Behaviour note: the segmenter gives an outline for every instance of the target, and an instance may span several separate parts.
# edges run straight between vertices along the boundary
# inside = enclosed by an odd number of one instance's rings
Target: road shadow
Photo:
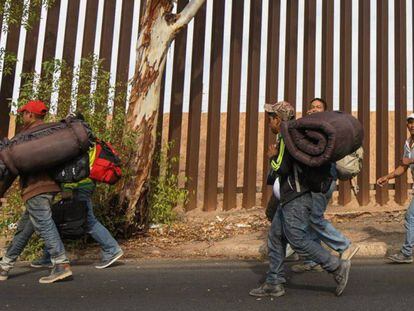
[[[384,242],[387,246],[386,256],[387,256],[393,253],[398,252],[404,240],[404,232],[394,232],[384,231],[372,226],[368,226],[361,231],[365,232],[369,236],[359,241],[360,242]]]
[[[44,268],[25,268],[19,267],[21,268],[17,271],[13,269],[14,270],[11,270],[9,274],[8,279],[12,279],[23,276],[27,275],[34,274],[40,271],[46,271],[50,269]]]

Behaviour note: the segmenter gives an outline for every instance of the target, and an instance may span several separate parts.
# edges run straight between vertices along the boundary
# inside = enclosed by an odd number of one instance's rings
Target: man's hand
[[[402,158],[401,163],[401,164],[405,166],[410,166],[408,165],[414,164],[414,159],[406,158]]]
[[[380,177],[377,181],[377,185],[381,187],[382,187],[387,184],[389,179],[388,175],[386,176]]]
[[[279,150],[278,151],[278,146],[274,144],[273,144],[269,146],[267,155],[268,155],[269,158],[271,158],[277,155]]]

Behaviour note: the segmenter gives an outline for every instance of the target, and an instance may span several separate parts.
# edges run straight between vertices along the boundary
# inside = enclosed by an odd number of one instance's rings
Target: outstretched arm
[[[407,170],[409,166],[403,164],[404,162],[404,158],[401,165],[400,165],[392,172],[387,175],[383,176],[377,180],[377,184],[381,187],[382,187],[386,184],[387,184],[390,179],[394,179],[404,174]]]

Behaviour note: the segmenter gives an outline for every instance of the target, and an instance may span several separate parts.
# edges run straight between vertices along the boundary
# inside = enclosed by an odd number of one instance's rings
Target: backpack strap
[[[298,171],[298,166],[295,161],[293,164],[294,176],[295,180],[296,192],[301,192],[301,187],[299,182]]]
[[[353,178],[352,177],[349,181],[351,186],[351,188],[355,196],[357,196],[357,193],[358,195],[360,189],[359,188],[358,184],[354,184],[353,180],[355,179]]]

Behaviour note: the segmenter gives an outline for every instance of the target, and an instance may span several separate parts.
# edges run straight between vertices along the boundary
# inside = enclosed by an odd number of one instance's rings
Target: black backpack
[[[89,154],[85,153],[53,169],[52,173],[52,177],[56,182],[61,183],[74,183],[86,178],[89,177],[90,173]]]
[[[329,163],[319,167],[311,167],[300,163],[298,166],[300,173],[300,178],[302,178],[304,182],[311,192],[320,193],[324,193],[328,192],[331,186],[334,179],[332,175],[332,165]]]
[[[84,236],[87,230],[86,226],[87,224],[87,201],[82,201],[70,199],[63,199],[58,202],[52,205],[52,217],[60,234],[61,237],[65,239],[71,239],[73,240],[78,239]]]

